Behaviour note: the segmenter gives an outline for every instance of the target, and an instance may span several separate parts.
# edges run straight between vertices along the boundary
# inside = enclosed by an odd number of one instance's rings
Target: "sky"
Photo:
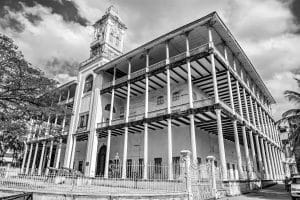
[[[283,94],[284,90],[293,90],[298,91],[298,86],[294,78],[294,72],[300,70],[300,0],[294,0],[161,0],[51,0],[0,0],[0,32],[12,38],[19,47],[28,61],[45,72],[49,77],[54,78],[63,83],[76,78],[79,63],[83,61],[89,57],[89,45],[92,40],[93,29],[91,25],[104,14],[105,10],[112,4],[118,9],[121,18],[128,28],[125,41],[125,52],[130,50],[180,26],[197,19],[216,10],[231,31],[254,65],[274,97],[277,103],[273,107],[273,112],[275,119],[279,119],[282,113],[288,109],[298,106],[287,101]]]

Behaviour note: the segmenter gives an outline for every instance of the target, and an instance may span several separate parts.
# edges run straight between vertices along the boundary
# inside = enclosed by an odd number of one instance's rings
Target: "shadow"
[[[261,190],[253,192],[243,195],[241,196],[249,197],[247,198],[254,199],[277,200],[284,200],[291,199],[290,195],[285,189],[285,188],[284,184],[278,184],[267,188],[265,188]]]

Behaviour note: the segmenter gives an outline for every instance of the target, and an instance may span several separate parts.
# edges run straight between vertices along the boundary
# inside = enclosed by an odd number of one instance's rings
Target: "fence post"
[[[216,181],[215,166],[214,164],[215,158],[214,156],[207,156],[207,158],[209,165],[211,173],[212,189],[212,196],[215,197],[217,196],[217,190]]]
[[[183,150],[180,152],[182,159],[182,160],[184,163],[185,173],[186,189],[186,190],[188,194],[188,200],[192,200],[193,198],[192,191],[191,174],[190,170],[191,162],[190,158],[191,154],[192,153],[188,150]]]

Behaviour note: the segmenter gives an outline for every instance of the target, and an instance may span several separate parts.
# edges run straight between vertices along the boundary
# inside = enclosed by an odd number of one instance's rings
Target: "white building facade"
[[[207,155],[216,157],[215,165],[221,169],[223,180],[238,179],[252,179],[279,180],[284,178],[282,146],[271,110],[271,106],[275,101],[252,64],[217,13],[212,13],[200,19],[183,26],[159,37],[123,55],[123,46],[126,27],[116,11],[111,6],[105,14],[94,26],[95,30],[94,39],[91,45],[91,57],[81,64],[77,80],[77,85],[72,106],[73,112],[68,133],[57,142],[53,136],[43,140],[32,138],[27,143],[23,165],[23,169],[27,174],[32,169],[34,157],[38,157],[34,151],[42,151],[37,146],[49,142],[50,162],[43,167],[62,167],[75,169],[90,177],[98,176],[111,177],[111,164],[117,165],[120,170],[119,178],[127,178],[135,169],[141,178],[148,179],[152,177],[149,166],[155,165],[155,173],[161,173],[161,166],[166,166],[167,170],[164,176],[168,179],[176,179],[178,174],[177,165],[179,163],[181,150],[191,150],[193,164],[205,163]],[[140,167],[132,169],[136,163]],[[39,153],[43,158],[46,153]]]

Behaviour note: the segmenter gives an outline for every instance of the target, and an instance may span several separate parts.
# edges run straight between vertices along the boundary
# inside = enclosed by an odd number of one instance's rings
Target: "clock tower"
[[[125,25],[121,20],[118,14],[117,10],[114,6],[110,6],[106,11],[103,17],[94,24],[94,33],[93,40],[90,46],[90,58],[102,57],[108,59],[108,61],[113,59],[119,56],[123,53],[123,46],[125,30],[127,29]]]

